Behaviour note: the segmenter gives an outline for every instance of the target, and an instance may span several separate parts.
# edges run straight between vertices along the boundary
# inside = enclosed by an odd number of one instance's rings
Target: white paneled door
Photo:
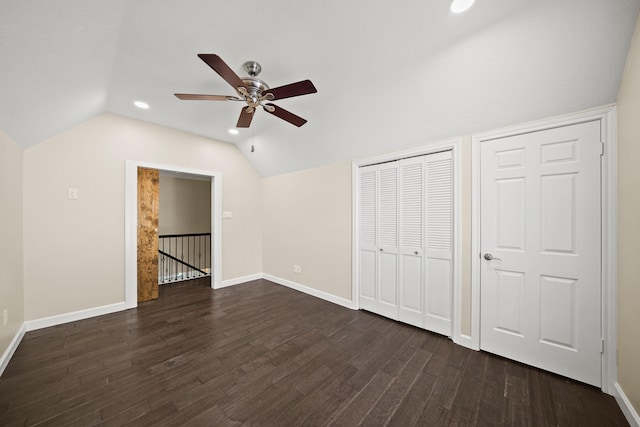
[[[481,142],[480,232],[481,236],[481,349],[597,386],[601,385],[601,259],[600,121],[579,124]]]

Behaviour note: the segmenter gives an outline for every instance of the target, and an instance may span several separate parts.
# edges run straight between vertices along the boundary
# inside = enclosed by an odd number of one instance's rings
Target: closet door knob
[[[493,260],[497,260],[501,261],[501,259],[493,256],[491,253],[485,253],[483,257],[484,259],[489,261]]]
[[[383,248],[380,248],[379,251],[382,252],[383,250]]]
[[[420,253],[417,251],[415,251],[414,254],[417,255]]]

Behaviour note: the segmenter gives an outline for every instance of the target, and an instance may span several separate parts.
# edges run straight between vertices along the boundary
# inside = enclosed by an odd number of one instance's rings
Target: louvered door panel
[[[426,176],[425,196],[426,200],[426,219],[424,297],[424,327],[429,330],[446,335],[451,336],[452,298],[452,239],[453,195],[452,160],[451,151],[426,156],[425,160]]]
[[[399,183],[397,162],[378,165],[378,290],[378,313],[397,320],[398,316],[398,228],[399,223],[398,212],[398,187]]]
[[[377,186],[377,166],[373,166],[363,167],[359,169],[359,187],[360,197],[358,206],[359,212],[359,251],[358,255],[359,281],[359,291],[360,307],[377,313],[378,306],[377,297]]]
[[[399,300],[399,320],[422,328],[424,322],[423,303],[423,277],[424,233],[424,156],[401,160],[399,168],[400,174],[400,243]]]

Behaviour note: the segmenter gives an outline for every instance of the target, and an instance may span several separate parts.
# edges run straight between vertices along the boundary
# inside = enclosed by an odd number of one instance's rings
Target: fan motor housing
[[[263,92],[269,89],[269,86],[263,81],[257,78],[253,77],[246,77],[241,79],[247,88],[248,92],[253,95],[259,96],[261,92]]]

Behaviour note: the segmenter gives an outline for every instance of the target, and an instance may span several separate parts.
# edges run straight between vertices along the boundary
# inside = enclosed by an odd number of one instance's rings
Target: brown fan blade
[[[245,85],[241,78],[216,54],[198,54],[198,56],[235,89],[239,87],[245,87]]]
[[[318,92],[313,83],[309,80],[302,81],[274,88],[269,89],[263,92],[267,95],[269,93],[273,95],[273,98],[267,98],[270,100],[275,100],[309,94]]]
[[[265,107],[263,107],[265,111],[282,119],[298,127],[300,127],[305,124],[307,120],[296,115],[282,108],[270,103],[267,103]],[[269,111],[266,106],[273,107],[273,111]]]
[[[178,98],[182,100],[203,100],[220,101],[235,100],[239,100],[239,98],[231,96],[217,95],[193,94],[189,94],[175,93],[174,95]]]
[[[237,122],[236,127],[241,128],[249,128],[253,117],[255,113],[255,108],[254,108],[247,106],[242,109],[242,110],[239,117]],[[250,108],[252,108],[251,112],[248,112]]]

